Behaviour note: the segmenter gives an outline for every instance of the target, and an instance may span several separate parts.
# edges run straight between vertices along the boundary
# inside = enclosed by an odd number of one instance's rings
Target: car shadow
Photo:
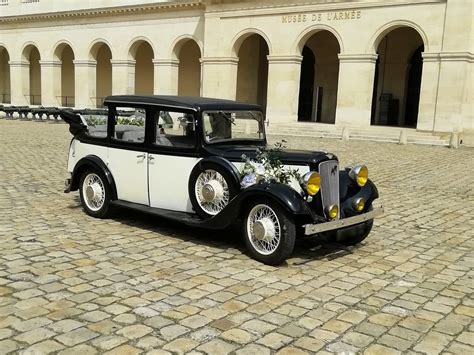
[[[228,228],[221,230],[212,230],[190,226],[160,217],[133,210],[128,210],[121,208],[115,208],[112,214],[111,218],[125,225],[136,227],[152,232],[179,239],[185,242],[190,242],[200,245],[218,248],[223,250],[228,249],[236,249],[248,256],[246,247],[243,240],[242,227],[242,221],[236,221]],[[341,244],[328,241],[322,238],[314,237],[297,237],[294,252],[290,257],[288,262],[281,265],[282,266],[300,265],[317,260],[333,260],[353,253],[359,246],[348,247]]]

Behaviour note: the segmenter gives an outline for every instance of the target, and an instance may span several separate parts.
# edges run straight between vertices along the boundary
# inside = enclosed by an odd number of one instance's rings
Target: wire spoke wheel
[[[100,210],[104,205],[106,196],[104,184],[102,180],[97,174],[93,173],[89,173],[83,180],[82,188],[82,192],[83,200],[86,205],[91,211],[96,212]]]
[[[196,199],[200,207],[208,214],[213,216],[217,214],[225,208],[229,202],[230,198],[229,187],[224,177],[219,172],[209,169],[201,172],[196,180],[195,189],[195,193]]]
[[[279,218],[273,209],[264,204],[258,204],[252,208],[247,219],[247,235],[248,233],[250,243],[257,252],[263,255],[269,255],[275,252],[280,244],[281,236],[281,228]]]

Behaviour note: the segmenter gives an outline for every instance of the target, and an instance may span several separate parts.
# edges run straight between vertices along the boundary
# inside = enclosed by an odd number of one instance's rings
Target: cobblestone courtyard
[[[30,349],[25,354],[59,353],[76,354],[110,353],[121,354],[209,353],[262,354],[276,353],[283,354],[362,352],[369,354],[422,353],[447,353],[466,354],[474,352],[474,271],[474,149],[451,150],[446,148],[288,137],[288,147],[330,150],[338,155],[342,165],[363,162],[368,164],[371,176],[377,185],[386,211],[364,243],[352,248],[310,240],[298,240],[295,252],[286,265],[271,267],[260,264],[246,256],[239,229],[210,233],[125,210],[117,211],[111,220],[92,219],[82,212],[77,193],[63,194],[68,146],[71,138],[66,125],[0,120],[0,354]]]

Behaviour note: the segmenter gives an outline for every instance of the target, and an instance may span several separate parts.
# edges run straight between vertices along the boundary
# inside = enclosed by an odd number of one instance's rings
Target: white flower
[[[256,164],[255,169],[256,174],[260,175],[264,175],[265,173],[265,168],[263,164]]]
[[[257,183],[257,177],[256,175],[252,173],[252,174],[245,175],[242,180],[241,185],[244,188],[246,188]]]

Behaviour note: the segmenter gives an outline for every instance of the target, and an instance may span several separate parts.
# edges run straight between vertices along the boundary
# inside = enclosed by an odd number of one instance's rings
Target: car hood
[[[280,159],[283,164],[292,165],[304,165],[317,166],[320,162],[328,160],[337,160],[336,156],[330,153],[322,151],[314,151],[296,150],[286,149],[281,151],[280,155]],[[231,161],[242,161],[242,155],[245,155],[250,158],[255,157],[255,153],[257,149],[263,147],[255,146],[241,145],[234,146],[220,146],[206,147],[206,151],[211,155],[220,156]]]

